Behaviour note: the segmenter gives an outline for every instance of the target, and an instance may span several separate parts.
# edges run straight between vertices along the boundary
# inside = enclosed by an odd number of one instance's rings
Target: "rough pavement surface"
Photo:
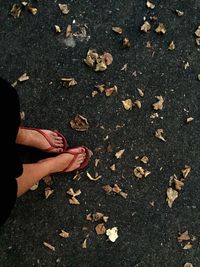
[[[10,217],[6,223],[0,230],[0,267],[56,266],[71,267],[117,266],[129,267],[181,267],[187,262],[196,267],[200,267],[200,253],[199,232],[200,211],[199,162],[200,158],[199,145],[199,119],[200,81],[198,81],[200,53],[196,40],[195,32],[200,24],[200,2],[193,0],[156,0],[154,9],[147,8],[145,0],[130,1],[111,0],[93,1],[32,1],[32,6],[38,9],[34,16],[24,6],[19,17],[15,18],[9,14],[13,4],[21,1],[0,1],[0,75],[13,83],[25,72],[29,76],[29,80],[15,84],[20,97],[21,109],[26,115],[23,124],[27,126],[59,130],[66,136],[71,147],[83,145],[90,147],[95,152],[88,169],[81,172],[81,180],[73,181],[74,173],[53,175],[53,194],[46,200],[44,196],[45,183],[41,181],[37,190],[28,192],[18,199]],[[98,53],[109,52],[113,57],[113,61],[104,72],[96,72],[84,63],[88,49],[96,49]],[[109,241],[106,235],[96,235],[95,226],[103,220],[92,222],[86,220],[86,214],[100,212],[109,217],[105,223],[106,228],[118,227],[118,239],[114,242]],[[187,164],[192,170],[184,180],[184,185],[181,190],[176,189],[178,196],[170,208],[166,200],[170,177],[175,174],[178,180],[184,179],[181,171]],[[78,113],[88,119],[89,131],[79,132],[71,128],[70,122]],[[104,92],[92,96],[95,86],[103,83],[110,87],[116,85],[119,90],[108,97]],[[81,205],[70,205],[66,191],[71,187],[82,192],[77,198]],[[113,187],[115,183],[128,195],[126,199],[116,193],[106,193],[101,187],[107,184]],[[86,36],[65,37],[65,28],[71,23],[73,34],[85,26]],[[34,161],[41,157],[38,152],[22,148],[23,159]],[[140,100],[142,105],[140,109],[135,106],[130,111],[123,108],[122,100]],[[137,165],[151,172],[147,177],[140,179],[134,176],[133,171]],[[164,100],[163,110],[155,111],[151,105],[157,101],[155,96],[162,96]],[[73,87],[64,87],[61,80],[63,77],[75,79],[78,83]],[[58,3],[68,4],[70,10],[67,16],[61,13]],[[154,31],[160,22],[166,26],[166,34],[159,34]],[[156,129],[163,129],[166,142],[155,138]],[[86,174],[87,170],[94,177],[96,172],[102,176],[98,181],[90,181]],[[140,31],[145,19],[150,23],[151,28],[147,33]],[[69,238],[65,239],[58,235],[62,229],[70,233]],[[111,30],[115,25],[123,28],[123,34],[118,34]],[[188,230],[187,240],[178,241],[178,236]],[[130,47],[122,47],[122,40],[126,37],[130,42]],[[121,158],[117,159],[114,154],[122,149],[126,149]],[[147,164],[140,162],[140,158],[145,155],[150,159]],[[55,247],[53,251],[44,246],[43,241]],[[176,46],[174,50],[167,49],[172,40]],[[55,33],[54,25],[60,26],[61,32]],[[143,89],[144,97],[139,95],[137,88]],[[178,16],[176,10],[184,11],[183,16]],[[112,164],[116,164],[116,171],[109,169]],[[171,179],[171,188],[175,189],[174,179]],[[185,122],[190,117],[195,118],[190,123]],[[95,159],[100,159],[99,164],[95,167]],[[81,247],[86,238],[86,248]],[[10,108],[6,107],[4,117]],[[127,69],[121,70],[126,63]]]

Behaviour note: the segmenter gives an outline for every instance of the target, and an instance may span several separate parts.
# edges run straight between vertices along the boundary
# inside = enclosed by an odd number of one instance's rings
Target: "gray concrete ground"
[[[20,96],[21,110],[26,114],[23,124],[27,126],[60,130],[66,137],[71,147],[84,144],[95,152],[88,169],[81,172],[81,180],[73,181],[74,173],[53,175],[53,194],[46,200],[44,196],[45,183],[41,182],[37,190],[29,192],[18,199],[10,217],[6,223],[0,230],[0,267],[56,266],[71,267],[117,266],[130,267],[181,267],[187,262],[192,263],[194,267],[200,267],[200,233],[199,229],[200,213],[199,162],[200,158],[199,145],[199,115],[200,81],[198,81],[200,53],[196,40],[195,32],[200,24],[200,2],[193,0],[187,1],[179,0],[154,0],[155,8],[151,9],[146,6],[146,1],[116,0],[88,1],[32,1],[32,6],[38,9],[35,16],[24,6],[19,17],[14,19],[9,13],[14,2],[20,5],[20,1],[7,1],[0,2],[0,75],[13,83],[25,72],[30,78],[26,81],[17,83],[16,88]],[[112,54],[113,61],[104,72],[96,72],[83,62],[89,49],[96,49],[98,53],[108,52]],[[109,241],[106,234],[96,235],[95,226],[103,221],[92,222],[86,220],[86,214],[100,212],[109,217],[104,224],[107,229],[117,226],[119,238],[114,242]],[[79,132],[71,128],[70,121],[79,113],[89,121],[89,131]],[[185,165],[192,167],[189,175],[183,180],[184,184],[181,191],[175,188],[174,179],[169,183],[170,177],[176,174],[178,181],[184,178],[181,172]],[[92,93],[98,84],[106,84],[108,88],[117,85],[118,91],[109,96],[99,92],[92,98]],[[66,191],[71,187],[82,192],[77,198],[81,205],[70,205]],[[128,195],[126,199],[115,193],[106,193],[101,187],[108,184],[112,187],[116,184]],[[22,148],[24,160],[34,161],[44,156],[33,150]],[[169,187],[176,189],[178,196],[170,209],[166,200],[166,192]],[[140,109],[135,106],[130,110],[125,110],[121,101],[128,100],[140,100],[142,105]],[[140,179],[134,176],[133,171],[137,165],[151,172],[147,177]],[[78,32],[84,27],[87,35],[65,37],[65,29],[70,23],[73,33]],[[151,105],[156,102],[155,96],[162,96],[164,100],[163,110],[155,111]],[[64,87],[61,81],[62,77],[73,78],[79,83],[73,87]],[[151,29],[146,33],[139,30],[145,19],[150,23]],[[160,22],[166,26],[166,34],[159,34],[154,31]],[[59,10],[58,3],[67,4],[70,10],[66,16]],[[163,129],[166,142],[155,138],[156,129]],[[86,170],[93,176],[97,173],[102,176],[97,182],[89,180]],[[58,235],[62,229],[70,233],[69,238],[65,239]],[[188,230],[187,240],[178,241],[178,236]],[[112,29],[116,25],[123,29],[123,34],[116,34]],[[126,149],[120,159],[116,158],[115,153],[122,149]],[[130,42],[130,47],[123,47],[122,41],[126,37]],[[147,164],[140,162],[140,158],[145,155],[150,159]],[[44,246],[43,241],[55,247],[53,251]],[[176,44],[174,51],[167,48],[172,41]],[[54,25],[60,26],[61,32],[55,33]],[[145,96],[140,96],[137,87],[143,90]],[[116,165],[116,171],[109,169],[112,164]],[[187,124],[186,120],[191,117],[195,119]],[[185,12],[179,17],[176,10]],[[96,158],[100,160],[97,168],[95,164]],[[86,238],[86,248],[81,247]],[[10,110],[7,106],[4,116]],[[126,63],[127,69],[121,70]]]

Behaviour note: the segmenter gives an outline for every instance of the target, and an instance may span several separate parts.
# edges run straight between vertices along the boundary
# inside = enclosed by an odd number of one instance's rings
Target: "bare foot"
[[[84,162],[86,155],[87,154],[80,149],[81,150],[77,151],[81,153],[79,155],[78,152],[74,161],[73,160],[75,156],[69,153],[63,153],[55,157],[44,159],[38,162],[48,162],[50,165],[51,173],[56,173],[65,171],[66,172],[71,172],[75,170],[80,167],[80,165]],[[67,167],[69,166],[70,164],[70,167],[68,168]],[[66,168],[68,169],[66,170],[65,170]],[[72,161],[72,165],[71,163]]]
[[[49,141],[39,132],[36,130],[29,128],[20,128],[16,139],[16,143],[19,144],[35,147],[35,148],[52,152],[58,152],[56,153],[63,152],[63,149],[64,145],[62,137],[59,136],[56,132],[48,130],[41,130],[45,136],[46,135],[48,137]]]

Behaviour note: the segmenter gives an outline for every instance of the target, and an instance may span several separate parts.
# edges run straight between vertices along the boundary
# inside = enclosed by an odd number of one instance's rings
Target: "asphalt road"
[[[181,0],[154,1],[155,6],[152,10],[146,6],[146,1],[137,0],[67,1],[32,1],[32,6],[38,10],[25,7],[18,1],[0,1],[0,75],[13,83],[25,72],[30,79],[14,84],[20,96],[21,110],[26,115],[22,125],[41,128],[56,129],[65,135],[71,147],[85,145],[93,150],[94,155],[87,169],[82,171],[80,181],[73,180],[74,173],[53,175],[51,188],[55,192],[46,200],[44,196],[45,184],[42,180],[36,191],[30,191],[18,199],[10,217],[6,223],[0,230],[0,267],[56,266],[63,267],[108,267],[113,266],[134,267],[182,267],[187,262],[196,267],[200,267],[200,200],[199,163],[200,159],[199,122],[200,81],[198,80],[200,56],[200,46],[197,45],[195,32],[200,24],[200,2],[196,0],[185,1]],[[113,61],[105,71],[97,72],[84,62],[89,49],[95,49],[100,56],[106,51],[112,55]],[[108,219],[104,224],[106,229],[118,227],[118,237],[115,242],[111,242],[106,234],[97,235],[95,228],[102,220],[92,222],[85,219],[88,213],[102,212]],[[71,128],[70,122],[78,113],[88,120],[89,129],[81,132]],[[35,151],[23,148],[22,157],[26,161],[34,161],[44,156]],[[66,192],[70,188],[82,191],[77,198],[81,205],[72,205],[68,202],[70,197]],[[127,199],[115,192],[107,193],[101,187],[108,184],[112,187],[116,184],[127,194]],[[179,194],[170,208],[166,200],[169,186]],[[132,172],[137,165],[150,172],[147,177],[137,178]],[[105,84],[107,88],[118,88],[108,97],[94,86]],[[14,3],[19,4],[22,11],[16,19],[9,13]],[[155,96],[162,96],[164,101],[162,110],[154,110],[152,104],[157,102]],[[74,87],[63,86],[62,78],[73,78],[78,82]],[[134,103],[132,109],[126,110],[121,102],[129,99]],[[155,138],[156,129],[163,129],[165,141]],[[59,8],[58,4],[68,4],[69,14],[63,14]],[[145,32],[141,31],[141,27],[146,19],[152,28]],[[163,23],[166,30],[165,34],[156,32],[159,23]],[[173,176],[184,183],[181,190],[177,189]],[[97,182],[88,179],[87,172],[93,177],[97,174],[102,176]],[[181,170],[188,166],[192,169],[185,179]],[[70,234],[66,239],[59,235],[61,228]],[[120,34],[113,31],[111,27],[121,27],[124,32]],[[145,154],[150,159],[146,165],[140,160]],[[131,47],[123,46],[123,38],[128,38]],[[177,240],[184,231],[188,231],[185,240]],[[66,38],[66,25],[72,25],[72,33],[68,32]],[[115,153],[125,149],[121,158],[117,159]],[[51,244],[55,251],[45,247],[44,242]],[[169,45],[173,41],[176,49],[169,50]],[[61,32],[55,32],[55,25],[60,26]],[[109,169],[114,163],[116,170]],[[134,104],[141,103],[141,109]],[[4,116],[10,110],[7,106]],[[36,12],[35,16],[29,11]],[[192,121],[186,122],[189,117]]]

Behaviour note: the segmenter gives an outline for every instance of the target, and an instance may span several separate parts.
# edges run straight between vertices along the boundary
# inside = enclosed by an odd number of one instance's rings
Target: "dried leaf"
[[[126,37],[124,38],[123,38],[122,42],[122,46],[125,48],[129,48],[130,46],[130,42],[128,38]]]
[[[69,24],[66,29],[65,32],[65,36],[68,37],[72,34],[72,26]]]
[[[190,237],[188,233],[188,230],[186,231],[181,234],[180,235],[178,238],[178,242],[180,242],[190,240]]]
[[[184,12],[179,10],[176,10],[177,17],[178,16],[180,17],[184,15]]]
[[[27,73],[25,73],[21,75],[18,79],[18,81],[22,82],[28,80],[29,79],[29,75],[28,77]]]
[[[90,180],[95,181],[99,180],[102,176],[100,175],[98,175],[94,177],[91,176],[89,172],[86,172],[87,176]]]
[[[73,180],[78,181],[81,179],[81,175],[80,174],[78,170],[73,178]]]
[[[155,8],[155,4],[154,4],[151,2],[147,0],[146,5],[148,8],[153,9]]]
[[[119,191],[119,195],[126,199],[127,199],[128,195],[127,193],[121,191],[120,193]]]
[[[178,192],[170,187],[167,189],[167,197],[166,201],[167,201],[169,207],[172,208],[173,203],[178,196]]]
[[[167,33],[166,32],[166,28],[164,24],[163,23],[159,23],[158,27],[155,29],[156,33],[163,34]]]
[[[139,160],[145,164],[147,164],[149,162],[149,158],[146,156],[144,156]]]
[[[103,190],[107,193],[108,193],[112,192],[113,188],[109,185],[106,185],[102,186]]]
[[[114,184],[114,188],[113,186],[112,191],[116,193],[120,193],[122,191],[120,187],[116,184]]]
[[[100,212],[97,212],[93,214],[92,217],[92,221],[95,222],[93,221],[98,221],[103,218],[104,214]]]
[[[33,185],[30,189],[32,191],[36,190],[38,188],[39,184],[39,182],[37,182],[37,183]]]
[[[121,71],[127,71],[128,65],[128,63],[124,64],[124,65],[121,69]]]
[[[55,31],[56,33],[60,33],[61,31],[61,30],[60,26],[56,25],[54,25]]]
[[[187,165],[185,165],[185,166],[181,171],[184,178],[186,178],[190,172],[191,171],[191,167]]]
[[[95,159],[95,167],[97,167],[100,161],[100,159]]]
[[[152,45],[150,41],[147,41],[146,46],[148,48],[152,48]]]
[[[122,103],[125,109],[127,110],[131,110],[133,106],[132,100],[131,99],[127,99],[123,101],[122,102]]]
[[[87,53],[86,59],[84,59],[84,61],[88,66],[93,67],[96,61],[99,56],[97,52],[95,51],[97,50],[89,49]]]
[[[186,119],[186,122],[189,123],[195,119],[192,117],[190,117]]]
[[[79,205],[80,203],[75,197],[71,197],[73,198],[69,199],[69,203],[73,205]]]
[[[185,263],[183,267],[193,267],[192,263]]]
[[[142,178],[144,177],[145,173],[145,171],[142,167],[138,166],[134,168],[133,172],[136,177],[141,179]]]
[[[101,59],[100,58],[97,62],[96,66],[95,71],[103,71],[107,69],[107,66],[105,62]]]
[[[96,230],[97,235],[101,235],[105,234],[106,230],[106,228],[104,224],[105,223],[100,223],[102,224],[98,224],[95,228],[95,232]]]
[[[113,92],[117,92],[117,90],[118,90],[116,85],[114,85],[114,86],[110,88],[106,88],[105,91],[106,96],[109,96],[113,94]]]
[[[137,108],[141,109],[142,105],[140,100],[136,100],[135,102],[134,100],[134,103]]]
[[[108,229],[106,230],[106,234],[108,237],[110,241],[115,242],[118,237],[118,228],[116,227],[112,227],[114,228]]]
[[[24,121],[25,119],[25,112],[23,111],[20,112],[20,117],[21,121]]]
[[[71,87],[76,85],[77,83],[77,81],[73,78],[61,78],[62,81],[64,86],[68,85],[67,86],[67,87]]]
[[[82,244],[82,248],[86,249],[87,247],[87,239],[84,239],[83,243]]]
[[[89,126],[88,122],[86,118],[79,114],[78,113],[74,119],[70,121],[70,126],[71,124],[72,129],[74,129],[78,131],[87,131],[89,127]]]
[[[54,190],[53,191],[50,187],[46,187],[45,190],[44,194],[45,192],[45,199],[48,199],[51,194],[53,194]]]
[[[116,169],[116,165],[114,164],[110,166],[110,169],[113,171],[117,170]]]
[[[20,16],[21,12],[21,6],[18,4],[13,4],[13,5],[10,11],[10,16],[11,14],[14,18],[18,18]]]
[[[168,49],[171,50],[175,50],[176,47],[175,46],[174,42],[172,40],[168,46]]]
[[[36,15],[38,11],[37,8],[34,7],[30,4],[27,5],[27,9],[32,15]]]
[[[108,65],[112,64],[113,60],[113,58],[111,54],[107,52],[104,52],[103,57],[103,59],[106,65],[108,66]]]
[[[119,150],[119,151],[115,153],[115,157],[118,159],[121,158],[125,150],[126,149],[123,149]]]
[[[142,89],[138,88],[137,89],[139,94],[142,98],[144,95],[144,93]]]
[[[65,238],[65,239],[69,237],[69,233],[61,229],[61,232],[58,234],[62,237]]]
[[[163,129],[157,129],[155,133],[155,137],[165,142],[166,142],[165,138],[163,137],[164,131]]]
[[[155,96],[155,97],[158,101],[156,103],[152,104],[154,110],[162,110],[163,108],[163,106],[164,100],[162,96]]]
[[[115,33],[122,34],[123,30],[121,27],[112,27],[112,29]]]
[[[147,33],[151,28],[151,26],[149,22],[147,21],[145,21],[143,25],[141,27],[141,31],[146,32]]]
[[[69,9],[68,5],[66,4],[58,4],[59,7],[62,13],[66,15],[67,14],[68,14],[70,10]]]
[[[43,242],[43,245],[50,249],[50,250],[55,251],[55,247],[50,244],[46,242]]]
[[[183,188],[184,184],[183,182],[175,178],[174,177],[175,189],[177,190],[181,190]]]
[[[81,190],[80,189],[75,192],[74,191],[71,187],[66,193],[74,197],[75,197],[81,194]]]
[[[184,245],[183,249],[186,250],[193,248],[192,247],[192,245],[189,241],[188,243]]]
[[[200,37],[200,27],[199,25],[196,31],[195,30],[195,35],[198,37]]]
[[[43,180],[46,185],[51,186],[53,183],[52,177],[49,175],[48,175],[44,177]]]

